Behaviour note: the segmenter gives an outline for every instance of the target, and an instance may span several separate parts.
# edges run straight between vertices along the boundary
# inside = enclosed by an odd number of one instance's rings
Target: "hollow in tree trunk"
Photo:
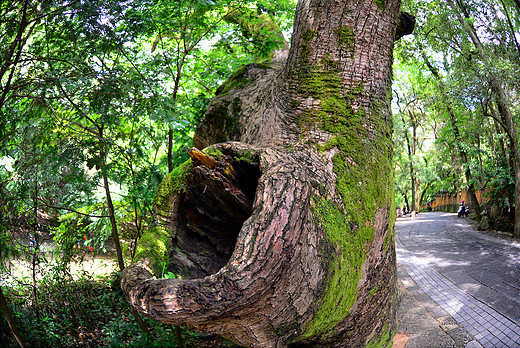
[[[333,1],[305,0],[297,5],[292,44],[288,55],[277,54],[270,65],[251,64],[239,70],[220,88],[195,136],[196,149],[190,150],[191,160],[170,173],[157,192],[154,207],[159,223],[144,235],[134,263],[122,273],[122,287],[130,304],[146,315],[163,322],[192,327],[202,331],[219,334],[246,347],[333,347],[388,346],[396,326],[396,307],[398,302],[394,239],[394,210],[390,99],[391,69],[394,39],[408,33],[413,25],[413,18],[399,13],[399,1]],[[181,274],[181,279],[154,279],[166,271]]]

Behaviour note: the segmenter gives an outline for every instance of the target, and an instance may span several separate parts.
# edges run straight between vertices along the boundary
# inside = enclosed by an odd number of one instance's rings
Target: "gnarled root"
[[[125,269],[122,276],[122,287],[130,303],[145,315],[164,322],[190,326],[208,332],[219,333],[243,345],[254,347],[283,346],[298,335],[314,311],[316,293],[323,279],[324,270],[317,256],[321,234],[315,232],[315,223],[310,215],[311,196],[314,190],[308,171],[291,157],[273,150],[258,149],[239,143],[226,143],[216,147],[224,156],[222,162],[227,163],[237,172],[235,177],[225,175],[225,166],[211,168],[201,163],[194,163],[184,192],[177,192],[171,202],[172,208],[166,220],[172,229],[172,267],[179,271],[184,267],[188,269],[187,275],[193,279],[154,279],[146,261],[138,262]],[[251,187],[256,188],[251,195]]]

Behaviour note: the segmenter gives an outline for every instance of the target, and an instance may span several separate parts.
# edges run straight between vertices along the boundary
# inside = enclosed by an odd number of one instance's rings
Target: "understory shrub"
[[[86,274],[77,279],[50,273],[49,275],[40,280],[36,287],[36,291],[28,284],[22,283],[15,286],[5,286],[4,291],[13,315],[25,340],[30,347],[178,347],[174,327],[145,318],[151,332],[145,334],[139,328],[121,291],[117,273],[105,277],[94,279]],[[0,338],[2,347],[17,347],[4,317],[0,314]],[[183,329],[183,338],[186,344],[195,341],[195,336]]]

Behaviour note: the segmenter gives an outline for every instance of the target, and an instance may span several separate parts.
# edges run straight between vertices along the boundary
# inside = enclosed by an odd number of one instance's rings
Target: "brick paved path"
[[[520,347],[520,243],[503,240],[474,231],[464,218],[457,218],[456,214],[444,213],[421,213],[415,218],[398,219],[396,226],[396,241],[398,261],[417,285],[446,311],[484,347]]]

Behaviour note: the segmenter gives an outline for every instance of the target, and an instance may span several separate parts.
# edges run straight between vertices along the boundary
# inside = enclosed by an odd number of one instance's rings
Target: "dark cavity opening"
[[[216,166],[209,165],[194,162],[194,166],[189,177],[186,190],[180,202],[170,256],[170,265],[169,270],[186,278],[201,278],[217,272],[228,262],[234,250],[238,235],[245,220],[251,216],[256,189],[260,175],[257,158],[247,159],[236,158],[231,154],[224,154],[223,159],[219,159]]]

